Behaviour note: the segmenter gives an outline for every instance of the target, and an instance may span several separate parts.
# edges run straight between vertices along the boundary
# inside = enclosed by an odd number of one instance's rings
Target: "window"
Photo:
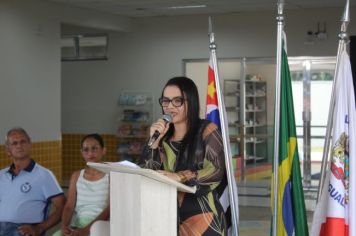
[[[108,35],[104,34],[86,34],[84,35],[66,35],[62,36],[61,43],[61,57],[62,61],[66,61],[89,60],[107,60]]]

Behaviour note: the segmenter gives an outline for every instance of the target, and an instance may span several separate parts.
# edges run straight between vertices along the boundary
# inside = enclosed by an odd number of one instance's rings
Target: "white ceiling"
[[[49,1],[85,8],[92,9],[103,12],[111,13],[123,16],[132,17],[163,16],[172,15],[212,14],[257,11],[272,11],[276,9],[277,0],[47,0]],[[285,9],[297,9],[320,8],[341,7],[345,7],[346,0],[285,0]],[[350,0],[350,6],[356,6],[356,0]]]

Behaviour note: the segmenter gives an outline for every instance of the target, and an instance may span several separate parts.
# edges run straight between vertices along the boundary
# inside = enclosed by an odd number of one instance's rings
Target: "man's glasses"
[[[167,98],[168,97],[163,97],[159,98],[159,104],[163,107],[168,107],[171,102],[174,107],[181,107],[186,99],[182,98],[184,97],[178,96],[180,97],[175,97],[171,99]]]
[[[86,147],[82,148],[82,152],[87,153],[89,153],[91,150],[92,153],[96,153],[100,148],[97,146],[93,146],[91,147]]]

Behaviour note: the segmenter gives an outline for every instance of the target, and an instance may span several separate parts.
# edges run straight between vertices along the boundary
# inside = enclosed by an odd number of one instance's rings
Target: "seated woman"
[[[65,204],[62,216],[61,231],[56,232],[54,235],[89,235],[91,225],[96,221],[101,220],[108,220],[109,216],[109,179],[108,175],[86,165],[86,168],[73,173],[71,177],[66,204]],[[88,162],[101,162],[106,151],[102,137],[97,134],[88,134],[81,141],[81,152],[85,161]]]

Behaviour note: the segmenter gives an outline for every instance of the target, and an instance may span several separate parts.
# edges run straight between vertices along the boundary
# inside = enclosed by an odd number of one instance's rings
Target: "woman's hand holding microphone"
[[[157,148],[160,141],[164,135],[165,135],[169,128],[169,126],[168,124],[172,121],[172,117],[171,114],[164,114],[163,116],[150,126],[150,138],[148,144],[148,145],[151,149],[155,149]]]

